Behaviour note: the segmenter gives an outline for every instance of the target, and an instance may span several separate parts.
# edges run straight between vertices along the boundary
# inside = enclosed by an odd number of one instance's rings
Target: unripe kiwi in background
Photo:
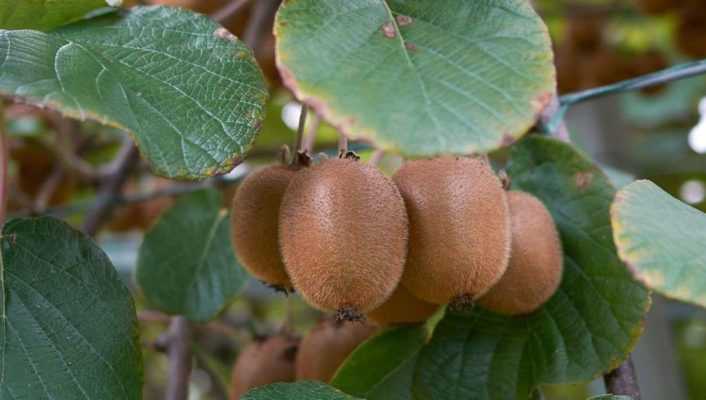
[[[392,293],[400,281],[407,252],[408,222],[402,197],[392,181],[374,167],[349,158],[324,160],[317,165],[300,170],[294,177],[284,196],[280,211],[280,247],[286,269],[294,287],[309,304],[322,310],[335,311],[342,319],[355,319],[383,303]]]
[[[327,318],[320,321],[302,340],[296,360],[296,376],[298,380],[316,380],[324,382],[329,382],[339,368],[354,349],[364,341],[374,334],[378,328],[370,324],[358,321],[340,321],[333,318]]]
[[[256,340],[242,350],[237,359],[232,372],[232,392],[229,400],[237,400],[249,390],[253,388],[279,382],[293,382],[296,377],[295,361],[297,356],[299,338],[286,334],[279,334],[268,338]]]
[[[561,281],[563,262],[561,242],[555,224],[549,211],[536,197],[524,192],[508,192],[508,199],[511,213],[512,231],[512,243],[509,267],[500,281],[477,302],[485,308],[498,313],[510,315],[520,315],[535,311],[555,293]]]
[[[372,321],[380,325],[403,324],[409,324],[422,322],[426,320],[439,309],[439,305],[426,302],[412,295],[403,285],[399,285],[388,300],[379,307],[367,314],[367,317]]]
[[[278,239],[279,235],[278,230],[280,207],[284,194],[295,172],[293,168],[281,165],[276,165],[263,168],[248,175],[238,188],[234,197],[231,215],[231,236],[236,255],[241,264],[255,277],[277,288],[286,289],[291,288],[291,284],[286,272],[279,249]]]
[[[441,157],[434,159],[412,161],[403,165],[393,178],[404,198],[410,222],[409,252],[402,283],[413,295],[428,302],[439,304],[471,301],[484,293],[504,274],[508,262],[510,246],[510,225],[506,194],[500,181],[485,160],[474,158]]]

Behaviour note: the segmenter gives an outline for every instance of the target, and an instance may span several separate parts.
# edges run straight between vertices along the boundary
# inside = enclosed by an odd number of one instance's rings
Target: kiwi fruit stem
[[[297,155],[293,158],[292,163],[294,165],[299,165],[299,160],[298,153],[302,152],[306,153],[307,150],[302,148],[303,139],[306,122],[308,111],[307,105],[302,105],[299,119],[299,123],[296,135],[295,146],[294,148]]]
[[[339,158],[344,158],[344,157],[348,152],[348,139],[345,135],[341,134],[339,134],[338,142],[338,146]]]
[[[369,165],[373,166],[377,166],[384,156],[385,152],[385,151],[380,149],[376,149],[373,153],[369,161],[368,160]]]

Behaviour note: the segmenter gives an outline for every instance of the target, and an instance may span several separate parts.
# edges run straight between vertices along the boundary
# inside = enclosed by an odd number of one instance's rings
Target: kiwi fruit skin
[[[287,272],[295,289],[310,305],[325,311],[336,311],[345,319],[356,319],[385,302],[397,286],[402,276],[407,251],[408,233],[408,222],[402,197],[392,181],[374,167],[349,158],[327,159],[317,165],[302,169],[294,177],[284,196],[280,211],[280,247]]]
[[[324,382],[328,382],[332,379],[336,372],[353,350],[364,341],[371,337],[379,328],[374,325],[358,321],[340,321],[333,318],[325,318],[318,322],[302,340],[296,360],[296,376],[298,380],[316,380]]]
[[[296,377],[296,363],[299,341],[297,337],[287,334],[280,334],[266,338],[255,340],[243,349],[237,359],[233,369],[231,381],[233,389],[229,400],[238,400],[250,389],[268,384],[280,382],[294,382]]]
[[[393,177],[405,201],[410,222],[409,252],[402,283],[414,296],[434,304],[458,303],[460,298],[464,302],[478,298],[499,280],[507,267],[510,249],[510,224],[506,193],[500,181],[485,160],[478,158],[439,157],[439,158],[412,161],[403,165]]]
[[[290,182],[295,173],[295,169],[281,165],[266,167],[251,174],[242,182],[234,196],[231,215],[231,240],[238,260],[251,275],[275,287],[286,289],[292,288],[280,254],[278,241],[279,233],[279,218],[281,201]]]
[[[439,309],[439,305],[426,302],[413,296],[403,285],[399,285],[387,301],[377,308],[366,315],[369,319],[379,325],[390,325],[413,324],[425,321]]]
[[[555,293],[561,283],[563,264],[562,246],[556,227],[551,215],[545,206],[535,197],[527,193],[514,191],[508,193],[512,225],[512,243],[510,263],[506,273],[496,285],[478,301],[479,305],[494,312],[507,315],[519,315],[528,314],[538,309]]]

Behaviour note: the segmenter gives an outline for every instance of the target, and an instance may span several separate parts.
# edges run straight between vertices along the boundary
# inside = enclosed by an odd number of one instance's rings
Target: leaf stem
[[[192,330],[190,322],[182,316],[177,316],[172,319],[168,332],[167,353],[169,361],[169,376],[165,400],[187,400],[189,392],[189,385],[192,368]]]
[[[268,31],[268,26],[271,26],[274,20],[275,14],[280,3],[280,0],[258,0],[253,6],[249,22],[243,34],[243,41],[252,49],[256,50],[261,42],[263,34]]]
[[[308,150],[303,148],[302,149],[303,143],[303,139],[304,133],[307,117],[308,111],[308,107],[304,104],[302,104],[298,125],[296,136],[295,145],[294,149],[295,153],[304,152]],[[294,160],[299,159],[295,155]]]
[[[627,360],[614,370],[604,375],[604,382],[609,393],[617,395],[624,395],[629,396],[634,400],[641,400],[640,390],[638,385],[633,362],[630,355]]]

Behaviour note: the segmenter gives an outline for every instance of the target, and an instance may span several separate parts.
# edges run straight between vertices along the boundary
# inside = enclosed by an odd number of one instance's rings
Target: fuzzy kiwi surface
[[[519,315],[531,313],[543,305],[557,290],[561,281],[563,266],[563,258],[560,238],[551,215],[539,199],[528,193],[512,191],[508,193],[512,225],[512,243],[509,267],[501,280],[478,300],[479,305],[494,312],[509,315]]]
[[[388,300],[379,307],[367,314],[367,317],[372,321],[380,325],[410,324],[423,322],[435,313],[439,309],[439,305],[430,303],[420,299],[411,294],[403,285],[399,285]]]
[[[299,341],[297,337],[287,334],[279,334],[271,337],[256,340],[243,349],[237,359],[232,372],[232,390],[230,400],[238,400],[250,389],[268,384],[280,382],[293,382],[296,377],[296,363]]]
[[[440,158],[412,161],[403,165],[393,178],[404,198],[410,222],[409,252],[402,283],[414,296],[431,303],[438,304],[470,302],[483,294],[498,281],[507,268],[510,246],[510,224],[506,193],[487,161],[479,158],[464,158],[442,157]]]
[[[337,312],[341,319],[356,319],[385,302],[400,282],[407,252],[408,222],[402,197],[392,181],[375,168],[352,159],[342,158],[326,160],[317,165],[303,169],[295,175],[284,196],[280,211],[279,230],[280,249],[289,276],[294,287],[309,304],[322,310]]]
[[[324,382],[329,382],[339,368],[354,349],[364,341],[374,334],[378,328],[368,323],[357,321],[341,321],[334,318],[327,318],[320,321],[302,340],[296,360],[296,376],[298,380],[318,380]]]
[[[241,184],[234,197],[231,215],[231,237],[236,256],[242,265],[255,277],[274,287],[285,289],[291,288],[291,284],[286,272],[279,249],[278,241],[279,233],[278,225],[281,201],[288,186],[296,171],[288,166],[275,165],[264,168],[249,175]]]

